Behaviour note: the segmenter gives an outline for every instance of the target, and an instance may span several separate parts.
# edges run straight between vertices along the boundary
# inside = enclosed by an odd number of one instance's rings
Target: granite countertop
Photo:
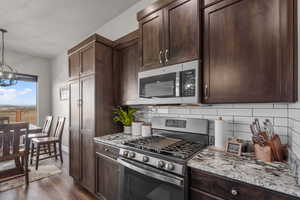
[[[122,147],[124,142],[140,138],[143,136],[133,136],[129,134],[121,133],[115,133],[117,134],[113,134],[99,137],[94,138],[95,142],[99,142],[115,146],[120,147]]]
[[[300,197],[300,185],[297,185],[297,180],[295,176],[293,176],[291,171],[286,163],[278,163],[280,162],[268,163],[254,160],[253,157],[239,157],[233,156],[220,152],[213,150],[205,149],[200,152],[190,160],[188,162],[188,166],[192,168],[198,169],[204,171],[250,184],[276,191],[297,197]]]

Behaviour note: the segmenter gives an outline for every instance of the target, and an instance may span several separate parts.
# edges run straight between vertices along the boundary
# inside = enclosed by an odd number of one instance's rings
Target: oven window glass
[[[146,176],[127,168],[124,168],[124,174],[123,191],[121,196],[121,200],[184,200],[184,188],[174,185]]]
[[[176,96],[176,73],[171,73],[169,74],[168,74],[156,76],[140,79],[140,97],[144,98],[159,97],[161,98],[174,97]]]

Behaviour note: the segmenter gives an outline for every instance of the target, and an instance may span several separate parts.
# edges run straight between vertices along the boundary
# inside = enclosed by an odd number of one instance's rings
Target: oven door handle
[[[146,170],[142,168],[136,166],[123,160],[123,159],[118,158],[118,163],[125,167],[126,167],[132,170],[144,175],[161,181],[170,183],[171,184],[176,185],[180,187],[184,187],[183,186],[184,179],[179,177],[174,177],[168,176],[161,174],[148,170]]]

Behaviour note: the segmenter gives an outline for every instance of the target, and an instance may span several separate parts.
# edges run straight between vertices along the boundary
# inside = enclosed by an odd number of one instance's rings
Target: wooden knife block
[[[267,162],[277,161],[281,162],[284,161],[284,154],[283,149],[280,138],[278,135],[274,135],[274,136],[272,139],[267,142],[266,146],[263,146],[263,147],[257,144],[254,145],[256,157],[259,161],[260,160]]]
[[[259,160],[266,162],[272,162],[274,160],[273,156],[272,149],[269,145],[263,146],[258,145],[260,144],[254,144],[254,148],[256,156],[256,159]]]

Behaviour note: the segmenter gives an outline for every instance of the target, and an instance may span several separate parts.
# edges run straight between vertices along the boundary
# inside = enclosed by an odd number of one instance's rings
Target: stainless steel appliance
[[[183,200],[187,199],[187,170],[186,163],[190,157],[203,148],[208,145],[209,140],[208,131],[208,121],[199,119],[158,118],[152,118],[153,136],[138,139],[130,141],[124,142],[124,148],[120,150],[118,161],[121,166],[121,191],[120,200]]]
[[[139,85],[139,104],[199,104],[199,60],[190,62],[161,68],[142,72],[138,73]]]

